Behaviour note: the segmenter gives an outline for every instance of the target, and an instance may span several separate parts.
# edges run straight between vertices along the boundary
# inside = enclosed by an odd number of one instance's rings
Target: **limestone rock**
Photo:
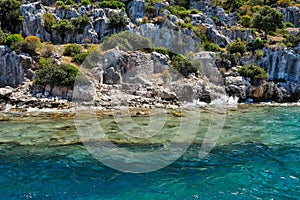
[[[154,73],[160,73],[164,72],[164,71],[169,69],[171,67],[168,64],[169,57],[166,55],[161,54],[156,52],[152,52],[151,55],[153,61],[154,67]]]
[[[296,28],[300,26],[300,11],[299,7],[295,6],[291,6],[293,7],[289,7],[280,9],[280,10],[284,15],[284,22],[290,22],[294,24]]]
[[[145,17],[146,5],[146,4],[144,0],[134,0],[130,2],[127,6],[129,16],[131,20],[135,23],[136,23],[136,20],[143,17],[144,15]]]

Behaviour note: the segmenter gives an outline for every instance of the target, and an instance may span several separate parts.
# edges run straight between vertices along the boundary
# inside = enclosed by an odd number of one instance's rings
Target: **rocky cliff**
[[[32,70],[30,69],[34,66],[34,62],[32,58],[28,56],[24,55],[18,55],[14,52],[13,52],[6,46],[0,46],[0,87],[10,86],[13,87],[17,87],[23,83],[24,79],[31,79],[33,74]]]
[[[72,7],[68,10],[63,8],[57,7],[51,7],[45,6],[40,2],[36,2],[32,3],[21,5],[21,13],[24,18],[22,25],[21,34],[26,36],[33,35],[37,36],[43,41],[50,41],[55,44],[68,43],[78,43],[82,44],[89,43],[98,43],[103,41],[104,37],[114,33],[114,30],[109,25],[109,17],[114,13],[121,15],[127,16],[126,12],[119,10],[95,8],[92,6],[81,6],[77,8]],[[83,29],[82,33],[74,31],[66,33],[65,37],[62,37],[60,33],[57,30],[47,31],[44,26],[44,19],[43,15],[46,13],[51,13],[57,21],[62,19],[73,20],[79,17],[85,16],[89,17],[90,21]],[[130,21],[128,17],[126,21]]]

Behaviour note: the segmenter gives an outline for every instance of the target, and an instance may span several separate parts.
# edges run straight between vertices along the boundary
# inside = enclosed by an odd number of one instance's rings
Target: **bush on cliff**
[[[70,56],[74,57],[76,55],[80,54],[82,51],[82,49],[80,45],[76,44],[68,44],[70,45],[66,45],[64,48],[63,55],[66,56]]]
[[[15,32],[16,26],[22,19],[22,17],[20,13],[20,10],[21,2],[17,0],[0,0],[0,22],[1,28],[5,31]]]
[[[238,41],[230,43],[227,48],[227,50],[228,50],[230,54],[239,53],[242,55],[247,51],[245,43],[239,40]]]
[[[65,19],[61,20],[59,20],[59,21],[52,25],[52,29],[57,30],[59,32],[60,32],[62,39],[64,42],[65,35],[69,32],[74,30],[74,26],[73,25],[69,20]]]
[[[77,33],[82,34],[84,30],[84,28],[88,25],[90,21],[89,17],[85,16],[81,17],[79,17],[73,20],[73,22],[75,29]]]
[[[120,49],[124,51],[143,50],[148,51],[152,51],[153,47],[149,39],[136,34],[131,33],[128,31],[123,31],[125,32],[118,33],[106,38],[105,39],[102,45],[102,50],[106,51],[107,50],[112,49],[118,46],[119,48]]]
[[[40,38],[39,38],[35,36],[28,36],[24,39],[23,44],[22,51],[30,54],[31,55],[35,55],[37,54],[37,50],[41,45],[41,43]]]
[[[20,53],[22,49],[23,44],[23,40],[24,40],[22,36],[23,35],[17,34],[13,34],[8,36],[7,35],[6,41],[6,45],[10,47],[10,48],[18,53]]]
[[[51,13],[44,13],[42,17],[43,21],[43,25],[48,32],[51,32],[52,30],[52,26],[55,24],[56,20],[53,14]]]
[[[268,75],[264,69],[256,65],[252,64],[253,65],[248,65],[242,66],[242,67],[238,69],[238,73],[242,76],[250,78],[260,79],[264,79],[268,78]]]
[[[192,62],[185,58],[182,54],[177,54],[179,55],[173,56],[171,63],[174,69],[184,76],[187,77],[189,74],[194,73],[196,74],[198,70],[192,63]]]
[[[72,58],[72,62],[74,62],[78,64],[82,64],[89,54],[88,52],[82,52],[82,53],[74,55]]]
[[[0,27],[0,45],[6,44],[5,43],[6,39],[6,35],[2,30]]]
[[[257,28],[264,31],[265,33],[265,38],[266,38],[268,33],[272,31],[276,31],[276,28],[281,28],[283,27],[283,23],[284,15],[280,12],[275,9],[274,9],[269,6],[263,6],[259,11],[259,12],[254,14],[252,21],[254,29],[255,28]]]
[[[59,65],[50,63],[37,71],[36,76],[34,82],[36,85],[44,88],[45,86],[50,85],[51,89],[51,91],[54,86],[60,86],[73,87],[74,85],[75,80],[78,73],[78,69],[72,65],[64,64]]]
[[[123,30],[126,26],[128,23],[127,19],[124,15],[115,13],[112,13],[110,17],[109,18],[109,27],[112,29],[119,30]]]
[[[293,35],[289,35],[287,39],[285,40],[285,44],[289,47],[297,47],[295,46],[299,45],[300,41],[300,32],[297,33]]]

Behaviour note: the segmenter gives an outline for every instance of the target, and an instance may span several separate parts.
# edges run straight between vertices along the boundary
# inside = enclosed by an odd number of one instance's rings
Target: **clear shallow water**
[[[53,119],[46,117],[39,117],[24,119],[15,118],[14,120],[1,122],[0,141],[0,199],[7,199],[158,199],[300,199],[300,108],[277,108],[257,108],[241,109],[234,111],[229,111],[224,129],[216,147],[205,159],[198,159],[198,152],[201,144],[195,144],[181,158],[171,165],[158,171],[144,174],[132,174],[124,173],[108,168],[97,161],[87,152],[83,146],[76,144],[77,138],[75,130],[71,120]],[[63,142],[70,141],[75,144],[64,146],[46,146],[50,141]],[[203,120],[196,140],[201,141],[201,132],[205,130],[207,120]],[[23,136],[27,136],[26,143],[19,145]],[[144,150],[143,146],[138,146],[134,150]],[[29,146],[37,141],[38,146]],[[107,118],[107,127],[111,124]],[[39,137],[39,141],[32,139]]]

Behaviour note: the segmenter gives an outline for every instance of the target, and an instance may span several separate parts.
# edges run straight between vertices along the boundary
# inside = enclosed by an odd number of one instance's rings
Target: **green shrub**
[[[20,43],[24,40],[23,39],[22,35],[18,34],[13,34],[8,36],[7,35],[6,41],[6,45],[12,47],[10,46],[17,44],[15,43]]]
[[[245,77],[259,79],[264,79],[268,78],[268,75],[264,69],[258,66],[253,64],[254,65],[248,65],[242,66],[242,67],[238,69],[238,73],[243,76]]]
[[[186,77],[190,74],[193,73],[197,73],[198,69],[194,66],[193,66],[192,62],[186,59],[182,54],[177,54],[179,55],[173,56],[171,63],[174,69],[184,76]]]
[[[266,38],[268,33],[272,31],[276,31],[276,28],[281,28],[283,27],[283,23],[284,15],[280,12],[275,9],[274,9],[269,6],[264,6],[258,11],[260,12],[255,13],[252,20],[253,26],[254,27],[259,29],[265,31],[265,38]]]
[[[38,63],[40,68],[46,67],[47,66],[54,63],[53,62],[50,58],[46,58],[42,57],[40,58]]]
[[[14,32],[16,28],[18,23],[21,21],[22,17],[20,13],[20,10],[21,2],[17,0],[0,0],[0,23],[2,30],[6,31],[7,30],[11,32]]]
[[[172,14],[177,16],[182,19],[186,18],[184,17],[189,17],[190,13],[191,15],[191,10],[186,10],[185,8],[178,5],[174,5],[176,6],[170,6],[169,9],[171,13]]]
[[[66,0],[64,4],[67,5],[74,5],[75,4],[73,0]]]
[[[253,42],[247,45],[253,50],[261,49],[265,47],[264,46],[267,42],[267,40],[262,40],[258,38],[257,38],[252,41]]]
[[[78,64],[82,64],[83,62],[89,54],[88,52],[82,52],[82,53],[74,55],[73,59],[72,57],[72,62],[74,62]]]
[[[89,17],[85,16],[81,17],[79,17],[73,20],[73,22],[75,29],[78,32],[76,33],[82,34],[84,30],[84,28],[88,25],[90,21]]]
[[[245,43],[241,41],[235,41],[237,42],[233,42],[228,45],[227,50],[228,50],[230,54],[239,53],[242,55],[247,51]]]
[[[211,17],[211,18],[216,24],[220,22],[219,21],[218,17],[214,16]]]
[[[83,5],[90,5],[91,4],[90,0],[82,0],[81,3]]]
[[[219,52],[223,50],[216,44],[212,42],[208,41],[203,43],[203,48],[207,51]]]
[[[129,31],[125,31],[120,33],[109,36],[111,37],[105,38],[105,39],[102,45],[102,48],[104,51],[115,48],[117,45],[121,50],[126,51],[140,50],[151,51],[153,48],[152,44],[151,44],[149,39],[136,34],[130,33]]]
[[[72,65],[64,64],[59,65],[50,63],[43,67],[38,70],[34,81],[37,86],[39,86],[44,87],[48,85],[52,88],[55,86],[62,86],[73,87],[75,82],[76,76],[78,73],[78,69]]]
[[[235,11],[243,5],[242,0],[226,0],[224,3],[223,7],[230,12],[231,12]]]
[[[60,32],[62,39],[64,42],[65,35],[69,32],[74,30],[74,26],[73,25],[69,20],[65,19],[61,20],[59,20],[59,21],[52,25],[52,29],[57,30],[59,32]]]
[[[101,7],[102,8],[120,9],[124,10],[126,9],[126,5],[123,2],[116,0],[109,1],[105,0],[103,1],[98,3],[97,6]]]
[[[56,6],[61,6],[65,5],[63,1],[56,1]]]
[[[147,4],[146,9],[147,14],[152,17],[154,15],[155,9],[153,5]]]
[[[54,25],[56,21],[55,18],[52,13],[44,13],[42,19],[43,17],[43,25],[48,32],[50,32],[52,29],[53,23]]]
[[[255,52],[255,56],[256,60],[258,60],[262,58],[264,54],[265,53],[261,50],[257,49],[258,50],[255,50],[254,54]]]
[[[109,17],[109,26],[112,30],[113,29],[123,30],[128,23],[127,18],[123,15],[115,13],[111,13],[113,14]]]
[[[66,19],[62,19],[64,20],[59,20],[59,21],[52,25],[52,28],[55,30],[57,30],[61,32],[66,32],[74,30],[74,27],[70,21]]]
[[[76,44],[68,44],[70,45],[66,45],[64,48],[64,50],[63,55],[66,56],[71,56],[73,57],[81,53],[82,51],[82,49],[80,45]]]
[[[239,22],[241,25],[247,28],[250,28],[251,26],[252,17],[248,15],[243,15],[245,16],[242,16]]]
[[[297,33],[293,35],[289,35],[285,41],[284,41],[287,46],[292,47],[296,47],[300,42],[300,32]]]
[[[0,45],[1,45],[5,44],[6,40],[6,35],[2,30],[0,27]]]
[[[153,49],[155,50],[154,51],[161,54],[168,55],[169,55],[169,53],[167,49],[163,47],[157,47]]]
[[[284,25],[284,27],[294,28],[295,27],[293,23],[289,22],[285,22]]]

